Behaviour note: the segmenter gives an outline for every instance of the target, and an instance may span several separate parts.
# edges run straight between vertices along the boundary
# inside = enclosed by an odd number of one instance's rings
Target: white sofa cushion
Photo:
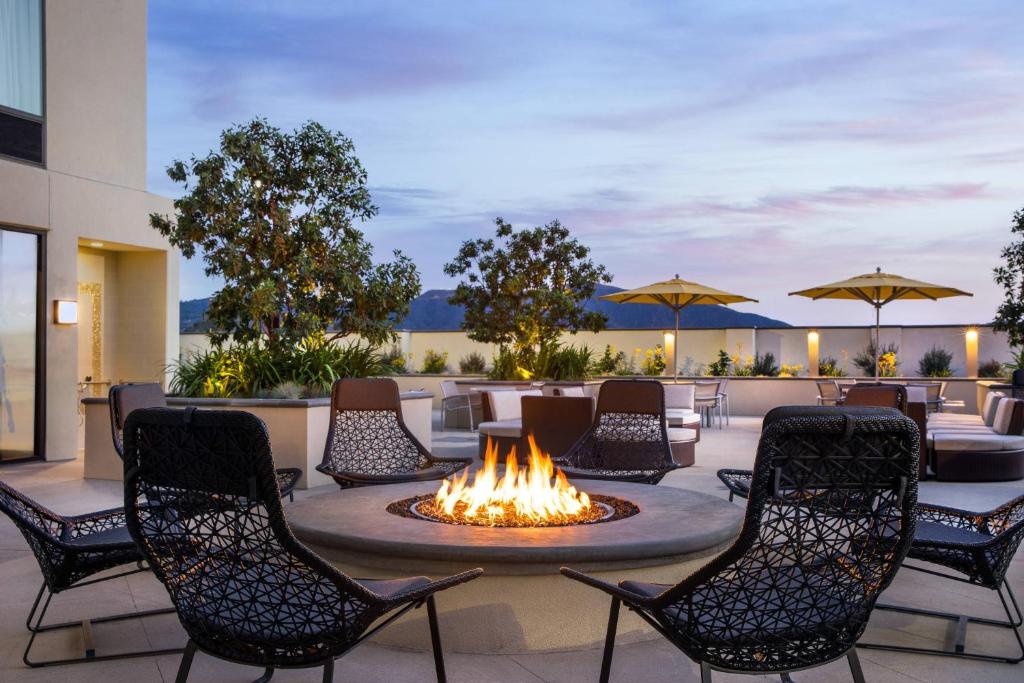
[[[478,430],[480,434],[487,436],[499,437],[520,438],[522,433],[522,419],[512,419],[510,420],[504,420],[484,422],[478,425]]]
[[[1024,449],[1024,436],[1012,436],[996,434],[938,433],[931,438],[935,450],[947,452],[977,452],[1010,451]]]
[[[992,429],[999,434],[1006,435],[1009,431],[1014,409],[1018,401],[1014,399],[1005,398],[1000,400],[995,413],[995,417],[992,425]]]
[[[998,392],[990,391],[986,397],[982,407],[981,416],[984,422],[989,426],[993,426],[996,412],[999,404],[1003,399],[1008,397],[1004,393]]]
[[[986,426],[984,419],[979,415],[967,414],[945,413],[932,413],[928,418],[928,425],[950,425],[969,424],[982,426]]]
[[[671,425],[680,425],[685,427],[700,424],[701,420],[701,415],[693,410],[679,408],[666,408],[665,413],[667,423]]]
[[[906,388],[908,403],[923,403],[927,401],[927,392],[924,386],[918,386],[908,385]]]
[[[562,397],[585,397],[584,387],[580,386],[570,386],[568,387],[558,387],[559,393]]]
[[[521,420],[522,415],[521,400],[522,396],[542,396],[542,391],[538,390],[512,391],[500,391],[486,392],[490,403],[492,421],[497,422],[511,420]]]
[[[682,442],[695,441],[697,438],[697,430],[681,428],[668,428],[667,431],[669,442]]]
[[[689,384],[664,384],[665,403],[666,409],[686,409],[692,411],[694,410],[696,385],[691,383]]]

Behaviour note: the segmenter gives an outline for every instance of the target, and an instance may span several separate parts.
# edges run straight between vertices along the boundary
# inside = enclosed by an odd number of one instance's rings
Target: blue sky
[[[495,215],[527,228],[559,217],[627,289],[680,273],[682,277],[757,298],[762,302],[740,307],[798,324],[868,324],[872,311],[859,302],[813,302],[785,296],[788,291],[871,271],[875,268],[972,290],[974,299],[896,303],[885,309],[884,320],[895,323],[965,323],[989,321],[1001,295],[990,278],[1014,211],[1024,205],[1024,44],[1015,28],[1024,23],[1024,4],[1018,0],[903,2],[485,2],[329,2],[149,0],[149,182],[152,190],[173,197],[180,191],[163,174],[171,160],[209,151],[223,128],[260,115],[289,130],[312,118],[353,138],[381,214],[362,226],[382,259],[399,247],[417,261],[425,288],[453,286],[441,270],[463,240],[491,233]],[[182,268],[182,298],[206,296],[217,288],[196,262]]]

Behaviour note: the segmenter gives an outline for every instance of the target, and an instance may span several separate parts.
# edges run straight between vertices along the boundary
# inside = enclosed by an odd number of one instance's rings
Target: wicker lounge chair
[[[41,624],[55,594],[149,570],[142,565],[143,557],[126,529],[124,510],[120,508],[74,516],[58,515],[0,481],[0,509],[11,519],[27,541],[39,565],[43,578],[43,582],[27,617],[26,626],[32,634],[22,656],[24,664],[33,667],[103,661],[122,658],[179,653],[181,648],[97,655],[90,639],[91,625],[173,612],[171,608],[148,610],[46,625]],[[79,627],[83,629],[84,657],[38,661],[30,659],[30,652],[38,633]],[[99,572],[127,565],[137,565],[116,574],[94,578]],[[47,595],[39,610],[44,591]]]
[[[439,480],[463,469],[473,461],[469,458],[453,459],[435,458],[406,427],[402,417],[400,396],[397,383],[390,378],[340,379],[332,386],[331,417],[322,461],[315,469],[333,478],[342,489],[364,486],[421,481]]]
[[[138,383],[136,384],[122,384],[111,387],[108,398],[112,437],[115,449],[120,457],[124,459],[123,438],[123,429],[127,416],[136,409],[144,408],[167,407],[167,400],[162,388],[158,383]],[[294,489],[304,473],[298,468],[277,468],[276,473],[282,496],[294,501]]]
[[[904,563],[904,568],[996,591],[1007,617],[1005,621],[879,603],[876,608],[934,617],[957,622],[956,640],[952,651],[869,643],[861,643],[860,647],[1011,663],[1024,662],[1024,644],[1020,630],[1024,616],[1006,577],[1007,570],[1024,537],[1024,495],[988,512],[974,512],[927,504],[918,505],[915,537],[907,557],[937,565],[956,572],[958,576]],[[997,656],[966,652],[967,628],[972,623],[1012,629],[1020,653],[1012,656]],[[1007,601],[1008,596],[1013,606],[1013,614]]]
[[[264,424],[253,415],[239,411],[198,411],[190,409],[138,409],[128,417],[125,447],[125,496],[128,529],[172,599],[189,640],[179,667],[177,683],[185,683],[197,649],[224,660],[266,668],[262,681],[268,681],[274,669],[323,667],[323,681],[332,681],[334,661],[413,608],[426,605],[438,682],[446,679],[433,595],[477,577],[483,572],[477,569],[436,581],[423,577],[360,581],[344,575],[298,541],[288,528],[276,483],[269,439]]]
[[[608,380],[601,385],[594,423],[565,456],[556,462],[570,479],[601,479],[656,484],[669,472],[678,467],[672,458],[664,412],[664,393],[661,383],[653,380]]]
[[[917,489],[918,434],[913,422],[894,411],[867,408],[793,407],[770,411],[760,440],[743,528],[735,544],[682,582],[672,585],[625,581],[613,585],[565,567],[562,574],[610,594],[611,607],[600,680],[608,682],[619,609],[623,603],[700,665],[703,683],[710,681],[712,670],[754,674],[783,673],[816,666],[846,656],[856,682],[864,681],[854,646],[864,629],[878,595],[890,583],[912,541]]]

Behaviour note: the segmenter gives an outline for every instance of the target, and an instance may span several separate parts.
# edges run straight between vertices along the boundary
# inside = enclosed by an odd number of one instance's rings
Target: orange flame
[[[556,469],[550,457],[540,451],[532,435],[528,435],[529,451],[528,467],[519,468],[514,446],[507,456],[504,474],[499,478],[497,472],[498,447],[488,439],[484,465],[474,476],[472,484],[467,486],[468,471],[443,481],[433,501],[433,513],[443,521],[492,526],[532,526],[570,523],[587,520],[599,511],[586,493],[577,490],[567,479],[561,469]]]

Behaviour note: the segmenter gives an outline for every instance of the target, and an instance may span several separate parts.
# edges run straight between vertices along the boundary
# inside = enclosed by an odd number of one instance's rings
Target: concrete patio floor
[[[0,527],[0,681],[95,681],[105,683],[174,680],[180,656],[149,657],[35,670],[24,667],[20,657],[29,637],[23,623],[41,581],[37,565],[18,530],[3,516]],[[596,680],[601,659],[598,649],[544,654],[484,656],[446,652],[449,681],[475,683],[589,682]],[[0,467],[1,480],[61,513],[81,513],[121,504],[120,486],[113,482],[83,480],[81,461],[58,463],[33,463]],[[867,681],[890,682],[1018,682],[1024,679],[1024,665],[1008,665],[876,651],[859,651]],[[721,467],[750,467],[754,457],[761,419],[736,417],[725,430],[705,429],[697,451],[697,465],[668,475],[662,485],[683,487],[728,497],[714,473]],[[150,574],[141,574],[56,596],[47,619],[64,620],[169,605],[165,591]],[[995,592],[903,571],[882,600],[997,618],[1003,615]],[[371,641],[337,662],[334,680],[392,683],[433,680],[431,655],[379,646]],[[656,639],[617,647],[611,680],[639,683],[699,681],[698,667],[663,639]],[[173,614],[94,627],[96,646],[100,653],[123,649],[182,646],[186,638]],[[888,612],[876,612],[863,640],[933,647],[942,647],[952,632],[952,624]],[[959,484],[922,482],[920,498],[925,501],[979,510],[989,509],[1024,492],[1021,481],[1004,484]],[[249,681],[260,675],[260,670],[226,663],[198,653],[188,681],[225,683]],[[1015,643],[1008,631],[971,625],[967,647],[987,652],[1012,653]],[[37,641],[36,657],[75,656],[81,640],[76,628],[60,634],[43,634]],[[441,455],[476,453],[476,435],[465,432],[434,432],[434,451]],[[845,660],[794,675],[796,681],[849,681]],[[1018,554],[1009,572],[1010,584],[1024,599],[1024,554]],[[274,681],[320,681],[319,670],[277,671]],[[780,680],[776,677],[716,675],[715,681]],[[606,613],[592,617],[604,621]],[[697,520],[677,520],[683,525]]]

